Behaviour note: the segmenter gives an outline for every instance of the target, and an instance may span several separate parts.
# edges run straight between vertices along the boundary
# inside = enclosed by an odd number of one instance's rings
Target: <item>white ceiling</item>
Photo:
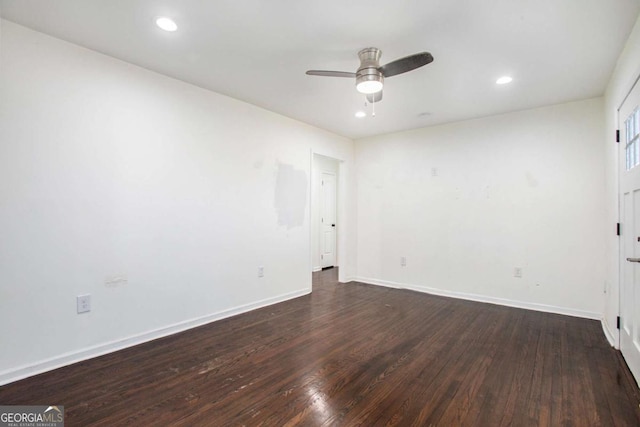
[[[616,60],[640,10],[639,0],[366,0],[335,1],[271,0],[0,0],[0,12],[3,18],[135,64],[256,105],[351,138],[357,138],[602,95]],[[383,50],[382,64],[416,52],[430,51],[435,59],[431,65],[385,80],[384,100],[376,106],[376,117],[354,118],[354,113],[363,107],[364,98],[355,90],[355,82],[349,79],[306,76],[306,69],[355,71],[358,66],[357,51],[370,45]],[[154,25],[155,16],[171,16],[180,27],[176,33],[163,32]],[[513,84],[496,86],[495,80],[506,73],[514,78]]]

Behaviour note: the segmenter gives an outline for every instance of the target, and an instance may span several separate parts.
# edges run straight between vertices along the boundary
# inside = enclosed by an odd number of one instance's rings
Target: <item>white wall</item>
[[[616,328],[616,318],[619,314],[619,239],[612,231],[615,224],[619,221],[618,200],[618,156],[619,144],[614,143],[615,132],[618,127],[618,119],[617,110],[636,79],[640,74],[640,18],[638,18],[624,49],[620,56],[605,93],[605,108],[606,136],[603,140],[604,155],[606,170],[606,196],[605,200],[606,212],[605,226],[606,244],[606,273],[607,293],[605,297],[605,319],[604,324],[608,337],[617,348],[618,346],[619,334]]]
[[[410,288],[437,293],[600,319],[603,308],[604,264],[604,166],[601,146],[604,135],[603,100],[599,98],[370,138],[356,141],[358,205],[357,268],[358,279],[365,282]],[[523,268],[523,278],[514,278],[514,267]],[[407,267],[401,267],[400,259],[407,256]]]
[[[321,190],[322,172],[334,173],[336,176],[336,183],[340,181],[339,172],[339,164],[337,160],[322,155],[314,154],[312,172],[313,173],[312,182],[311,221],[311,233],[312,261],[313,271],[317,271],[321,270],[321,212]],[[339,266],[339,258],[336,258],[336,266]],[[337,196],[340,200],[340,195]]]
[[[344,160],[343,174],[352,182],[353,143],[349,140],[238,101],[3,21],[0,78],[0,281],[0,383],[237,312],[310,292],[311,284],[309,211],[311,151]],[[91,293],[93,309],[89,314],[76,315],[76,295]],[[346,255],[344,275],[354,275],[355,255]],[[342,233],[350,235],[355,219],[349,218]],[[265,278],[257,278],[257,266],[264,266]],[[127,278],[127,282],[107,283],[115,277]],[[354,197],[345,183],[345,197]],[[348,252],[348,237],[342,243]]]

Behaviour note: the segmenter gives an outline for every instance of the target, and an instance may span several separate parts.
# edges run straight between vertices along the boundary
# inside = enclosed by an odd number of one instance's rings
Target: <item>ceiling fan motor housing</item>
[[[382,53],[380,49],[374,48],[367,48],[360,51],[358,54],[361,63],[356,73],[356,85],[359,89],[362,83],[369,82],[380,82],[380,88],[376,92],[382,88],[384,77],[378,69],[379,67],[379,61]]]

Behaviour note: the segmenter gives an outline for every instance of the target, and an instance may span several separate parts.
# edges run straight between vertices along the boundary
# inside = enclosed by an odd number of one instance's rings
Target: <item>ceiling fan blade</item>
[[[407,72],[431,63],[434,58],[429,52],[423,52],[417,54],[411,55],[391,62],[378,68],[378,69],[385,77],[389,77]]]
[[[356,77],[356,73],[348,72],[336,71],[314,70],[309,70],[305,73],[308,75],[320,76],[335,77],[339,77],[354,78]]]
[[[367,100],[370,103],[377,103],[381,101],[383,96],[383,91],[381,90],[375,93],[365,95]]]

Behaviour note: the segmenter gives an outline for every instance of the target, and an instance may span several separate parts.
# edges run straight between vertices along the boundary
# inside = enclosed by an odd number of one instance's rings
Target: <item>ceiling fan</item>
[[[317,70],[309,70],[305,73],[309,75],[335,77],[355,78],[356,82],[356,89],[360,92],[366,95],[367,99],[370,103],[379,102],[382,98],[382,90],[385,77],[390,77],[410,71],[431,63],[434,58],[429,52],[423,52],[407,56],[382,66],[378,64],[383,51],[377,48],[371,47],[361,50],[358,54],[360,61],[360,65],[356,72],[331,71]]]

